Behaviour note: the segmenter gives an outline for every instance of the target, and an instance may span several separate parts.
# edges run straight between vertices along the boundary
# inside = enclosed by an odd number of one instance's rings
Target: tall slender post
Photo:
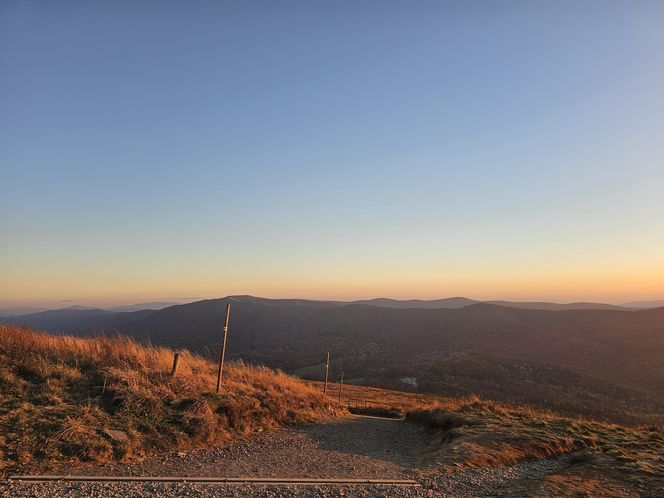
[[[330,353],[329,351],[327,352],[326,367],[325,375],[324,394],[328,393],[327,392],[328,383],[329,367],[330,357]]]
[[[175,377],[177,373],[179,364],[180,354],[179,352],[175,352],[172,367],[171,373],[171,377]]]
[[[222,379],[225,354],[227,338],[228,328],[230,313],[230,303],[227,303],[224,325],[223,330],[223,341],[222,346],[220,351],[218,371],[216,390],[217,393],[219,393]]]
[[[342,397],[342,390],[344,377],[344,373],[342,369],[339,385],[339,403],[341,403]]]

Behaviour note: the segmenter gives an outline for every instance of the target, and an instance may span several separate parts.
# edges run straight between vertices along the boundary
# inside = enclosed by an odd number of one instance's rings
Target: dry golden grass
[[[182,351],[177,377],[170,376],[174,352],[166,348],[143,346],[125,337],[103,338],[79,338],[43,334],[12,326],[0,325],[0,468],[37,461],[71,459],[97,461],[140,455],[146,452],[211,444],[242,434],[284,424],[322,420],[345,412],[333,400],[325,399],[320,392],[281,372],[235,362],[225,365],[222,393],[215,394],[216,365],[186,351]],[[128,441],[112,441],[103,433],[104,429],[122,430],[129,436]]]
[[[478,397],[454,398],[355,386],[343,386],[343,401],[349,405],[386,410],[395,409],[406,415],[406,419],[430,429],[432,445],[428,457],[430,465],[434,468],[450,471],[466,468],[488,467],[513,464],[526,459],[564,457],[568,465],[561,472],[527,483],[527,488],[519,487],[512,496],[661,496],[664,489],[664,430],[663,426],[629,427],[581,418],[564,417],[552,412],[525,406],[515,406],[482,400]],[[338,385],[332,384],[328,392],[332,398],[338,394]]]
[[[342,388],[342,401],[344,405],[355,407],[368,407],[394,409],[404,414],[409,411],[437,407],[445,403],[453,404],[459,401],[455,398],[444,397],[438,395],[407,392],[349,384],[344,384]],[[332,399],[338,400],[338,392],[339,386],[337,382],[330,382],[328,388],[328,396]],[[317,381],[305,381],[317,390],[323,390],[323,382]]]
[[[320,421],[346,412],[337,403],[338,385],[330,383],[327,399],[322,394],[322,383],[307,383],[268,368],[232,363],[227,366],[222,394],[215,394],[216,366],[197,356],[182,352],[178,376],[170,377],[173,350],[142,346],[124,337],[86,339],[42,334],[10,326],[0,326],[0,469],[37,461],[61,461],[65,459],[96,461],[124,458],[156,451],[213,444],[241,434],[289,423]],[[636,428],[566,417],[528,407],[507,405],[482,400],[475,396],[460,399],[349,385],[343,387],[343,405],[398,412],[431,431],[432,448],[428,456],[432,466],[446,470],[511,464],[525,459],[564,456],[570,465],[564,470],[528,485],[527,496],[569,495],[595,496],[598,489],[611,490],[611,496],[651,495],[664,487],[664,430],[657,426]],[[102,433],[104,429],[123,430],[129,437],[126,442],[112,441]]]
[[[512,465],[527,458],[549,458],[568,453],[577,449],[578,441],[567,431],[561,430],[564,419],[556,419],[547,415],[534,417],[532,413],[524,413],[476,400],[469,400],[466,404],[462,404],[453,410],[443,408],[408,412],[407,419],[422,424],[439,433],[441,438],[441,451],[434,456],[438,462],[449,466],[480,467],[503,465]]]
[[[408,418],[438,431],[441,437],[440,451],[436,455],[437,462],[444,465],[470,467],[500,465],[509,465],[528,458],[549,458],[561,455],[568,455],[570,464],[594,469],[599,475],[607,474],[633,484],[664,484],[664,431],[657,427],[637,428],[604,423],[585,419],[573,419],[527,408],[500,405],[475,399],[461,404],[453,409],[447,408],[410,412]]]

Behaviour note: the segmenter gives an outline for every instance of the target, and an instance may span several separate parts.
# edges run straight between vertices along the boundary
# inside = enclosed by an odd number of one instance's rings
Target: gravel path
[[[511,467],[461,471],[450,474],[432,475],[424,470],[423,456],[426,452],[428,438],[417,426],[403,421],[362,417],[354,418],[328,424],[304,426],[265,433],[239,441],[227,447],[199,450],[185,454],[177,453],[151,458],[135,463],[121,463],[110,466],[50,467],[48,474],[93,475],[172,476],[281,477],[403,479],[416,479],[422,487],[408,487],[388,485],[319,485],[315,486],[240,484],[208,484],[141,482],[135,483],[75,482],[52,482],[46,483],[12,482],[0,483],[0,497],[41,497],[54,496],[69,497],[100,496],[119,497],[174,496],[199,497],[207,496],[230,497],[310,497],[341,496],[370,497],[499,496],[520,482],[542,476],[560,469],[564,466],[563,460],[543,460],[521,463]]]

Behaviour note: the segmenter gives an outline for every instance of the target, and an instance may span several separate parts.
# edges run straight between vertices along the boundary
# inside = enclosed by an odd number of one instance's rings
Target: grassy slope
[[[465,399],[451,398],[354,386],[343,386],[343,400],[350,405],[389,411],[393,408],[406,415],[407,419],[431,429],[432,447],[428,459],[433,467],[448,471],[469,468],[509,465],[528,458],[546,458],[562,456],[568,460],[568,465],[562,471],[528,483],[526,488],[514,489],[515,496],[572,496],[598,496],[605,492],[607,496],[660,496],[664,487],[664,426],[630,427],[584,419],[564,417],[553,413],[522,406],[510,406],[482,400],[474,396]],[[329,390],[332,396],[338,396],[338,385],[332,384]],[[310,383],[318,388],[320,383]]]
[[[119,331],[141,339],[149,338],[156,344],[186,348],[212,357],[227,303],[234,306],[233,331],[228,355],[286,370],[311,379],[320,379],[325,351],[330,350],[333,359],[331,375],[337,376],[343,367],[347,379],[362,378],[362,383],[388,388],[402,388],[400,377],[416,377],[422,392],[434,392],[449,396],[466,396],[474,393],[501,402],[527,403],[575,415],[621,423],[658,423],[664,407],[664,308],[637,312],[602,310],[553,311],[520,309],[483,304],[457,309],[395,309],[358,305],[332,305],[294,300],[270,300],[240,296],[231,298],[201,301],[147,313],[139,312],[108,318],[104,313],[76,310],[53,311],[16,319],[20,323],[70,332]]]
[[[42,334],[11,326],[0,326],[0,469],[33,462],[69,459],[97,461],[141,455],[150,452],[215,443],[242,434],[282,424],[321,420],[341,413],[339,407],[297,379],[267,368],[232,363],[226,367],[222,393],[215,394],[216,366],[188,352],[183,352],[177,377],[169,376],[174,352],[168,349],[142,346],[125,337],[86,339]],[[127,441],[113,441],[103,433],[104,429],[122,430],[129,436]]]
[[[341,413],[336,402],[339,387],[332,383],[326,400],[321,394],[321,383],[306,383],[270,369],[233,364],[227,367],[223,393],[214,393],[215,365],[183,351],[179,373],[174,379],[169,376],[173,352],[165,348],[143,347],[128,339],[84,339],[45,335],[4,325],[0,329],[0,466],[9,467],[36,461],[74,459],[99,461],[221,442],[237,435],[289,423],[323,420]],[[570,462],[564,470],[527,484],[530,488],[514,490],[532,495],[569,495],[581,492],[593,495],[609,490],[611,496],[654,495],[664,487],[664,432],[662,427],[630,427],[558,416],[553,413],[483,401],[475,397],[459,399],[347,385],[343,389],[344,404],[400,412],[431,430],[432,448],[426,459],[436,468],[451,471],[461,468],[510,464],[532,457],[543,458],[564,455]],[[114,442],[102,433],[102,429],[120,429],[130,436],[127,442]]]

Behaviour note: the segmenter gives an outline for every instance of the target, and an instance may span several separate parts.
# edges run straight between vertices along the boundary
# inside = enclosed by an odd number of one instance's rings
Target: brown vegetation
[[[566,414],[625,424],[664,424],[664,308],[640,311],[600,310],[595,309],[552,311],[479,304],[453,309],[393,309],[375,306],[296,300],[275,300],[239,296],[202,301],[155,311],[116,314],[100,310],[59,310],[18,317],[13,322],[70,333],[121,332],[141,340],[194,351],[213,359],[216,355],[215,344],[228,302],[233,304],[234,314],[228,357],[278,368],[315,381],[323,379],[325,351],[331,351],[330,378],[337,378],[343,369],[347,382],[394,389],[410,389],[460,398],[474,393],[497,402],[534,405]],[[404,385],[403,378],[414,381]]]
[[[659,427],[648,427],[634,428],[582,419],[572,419],[528,408],[505,406],[471,397],[453,404],[442,404],[440,408],[429,410],[419,410],[407,413],[407,419],[424,425],[441,436],[441,452],[436,457],[439,462],[451,465],[472,467],[476,466],[509,465],[527,458],[549,458],[569,453],[569,464],[592,465],[603,459],[610,461],[612,470],[621,471],[626,477],[651,478],[664,478],[664,431]]]
[[[99,461],[143,454],[147,452],[209,444],[227,439],[233,436],[284,424],[321,420],[344,412],[331,400],[326,400],[320,392],[281,372],[262,367],[254,367],[235,362],[225,368],[224,384],[221,394],[215,394],[216,366],[186,351],[182,352],[177,377],[169,376],[174,352],[166,348],[143,346],[126,337],[104,338],[77,338],[66,336],[53,336],[11,326],[0,326],[0,468],[37,461],[70,459]]]
[[[348,409],[350,413],[358,415],[380,417],[385,418],[402,419],[404,415],[402,412],[394,408],[376,407],[357,407],[349,406]]]
[[[0,326],[0,466],[7,468],[30,463],[70,460],[101,461],[222,442],[234,436],[284,424],[323,420],[346,412],[337,403],[338,385],[330,384],[327,399],[322,394],[322,382],[306,383],[268,368],[232,363],[227,367],[222,394],[215,394],[216,366],[183,350],[177,377],[169,376],[174,352],[166,348],[144,347],[125,337],[87,339],[47,335],[10,326]],[[614,496],[652,495],[664,486],[664,429],[658,425],[630,427],[579,418],[571,418],[533,408],[485,401],[475,396],[456,398],[394,391],[344,384],[341,404],[371,414],[406,414],[407,419],[430,430],[432,444],[426,458],[434,469],[450,470],[511,464],[532,458],[565,458],[565,469],[532,482],[527,494],[532,496],[569,495],[583,491],[592,496],[597,489],[611,489]]]
[[[344,402],[349,405],[385,411],[394,410],[406,413],[407,420],[425,427],[431,434],[432,447],[427,457],[432,468],[453,471],[458,469],[509,465],[533,458],[563,458],[566,464],[563,470],[528,483],[528,490],[520,489],[513,496],[580,496],[597,496],[603,488],[607,496],[659,496],[664,488],[664,427],[657,425],[630,427],[580,418],[569,418],[552,412],[525,406],[516,406],[483,400],[476,396],[454,398],[344,385]]]

